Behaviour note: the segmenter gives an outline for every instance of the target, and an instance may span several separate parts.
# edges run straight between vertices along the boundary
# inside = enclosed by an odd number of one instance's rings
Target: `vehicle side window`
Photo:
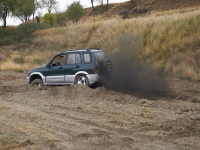
[[[64,64],[80,64],[81,62],[81,58],[79,53],[69,53],[67,56],[66,63]]]
[[[91,55],[88,53],[84,53],[84,63],[91,63]]]
[[[59,66],[64,64],[64,62],[66,55],[60,55],[56,57],[55,58],[52,62],[52,64],[51,62],[52,66]]]

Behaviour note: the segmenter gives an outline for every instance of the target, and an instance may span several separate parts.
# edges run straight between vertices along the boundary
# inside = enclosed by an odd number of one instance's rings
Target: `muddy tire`
[[[39,87],[44,86],[43,81],[40,79],[34,79],[31,83],[31,85],[35,87]]]
[[[90,86],[93,90],[94,89],[100,87],[104,87],[104,82],[98,82],[93,84]]]
[[[79,75],[75,78],[75,82],[73,83],[77,84],[81,84],[89,86],[89,82],[88,78],[84,75]]]

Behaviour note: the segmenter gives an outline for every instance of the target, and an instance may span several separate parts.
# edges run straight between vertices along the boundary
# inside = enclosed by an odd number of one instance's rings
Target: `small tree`
[[[15,6],[17,2],[17,0],[0,0],[0,20],[3,20],[3,27],[6,28],[7,24],[6,18],[7,20],[8,15],[13,13],[15,9]]]
[[[96,0],[97,2],[103,6],[103,0]]]
[[[42,19],[44,24],[50,25],[52,27],[56,22],[55,18],[53,14],[48,13],[44,15],[43,19]]]
[[[32,16],[33,14],[33,23],[34,21],[36,11],[40,8],[42,8],[42,5],[40,1],[38,0],[34,0],[34,10]],[[38,24],[38,19],[37,22]],[[36,17],[38,17],[37,15]]]
[[[34,13],[35,9],[35,7],[34,0],[18,0],[18,2],[16,6],[15,7],[15,13],[14,11],[13,16],[17,17],[19,19],[24,23],[28,21],[29,20],[31,15]]]
[[[92,5],[93,11],[95,10],[94,7],[94,3],[96,2],[103,6],[103,4],[104,0],[90,0]],[[106,8],[107,9],[108,9],[109,1],[110,0],[105,0],[107,1]]]
[[[55,0],[42,0],[42,4],[44,8],[47,8],[48,12],[51,13],[52,9],[55,9],[55,7],[58,2]]]
[[[66,25],[67,18],[65,13],[57,13],[55,17],[56,17],[56,22],[59,26],[63,26]]]
[[[94,0],[91,0],[91,2],[93,10],[94,12]]]
[[[4,23],[3,27],[6,28],[6,19],[8,15],[9,11],[8,7],[7,7],[5,2],[0,2],[0,19],[4,20],[3,21],[3,25]]]
[[[107,8],[108,10],[109,1],[110,0],[107,0]]]
[[[81,6],[80,2],[73,2],[68,8],[66,12],[67,14],[67,18],[71,20],[77,24],[77,23],[84,14],[84,10],[82,4]]]

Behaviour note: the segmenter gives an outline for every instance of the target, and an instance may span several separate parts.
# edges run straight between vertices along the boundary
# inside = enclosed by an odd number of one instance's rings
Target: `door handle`
[[[80,68],[80,66],[78,65],[74,68]]]
[[[58,69],[63,70],[63,68],[61,67]]]

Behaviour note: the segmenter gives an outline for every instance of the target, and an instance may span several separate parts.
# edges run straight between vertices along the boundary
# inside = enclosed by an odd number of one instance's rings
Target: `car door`
[[[57,84],[63,84],[65,83],[64,76],[64,62],[66,55],[59,55],[57,56],[53,59],[49,65],[49,67],[47,67],[46,72],[46,83],[50,85]]]
[[[76,52],[72,53],[68,53],[66,56],[65,64],[64,68],[65,76],[65,83],[69,84],[73,84],[74,83],[75,75],[78,71],[81,71],[82,64],[81,55],[79,52]]]

